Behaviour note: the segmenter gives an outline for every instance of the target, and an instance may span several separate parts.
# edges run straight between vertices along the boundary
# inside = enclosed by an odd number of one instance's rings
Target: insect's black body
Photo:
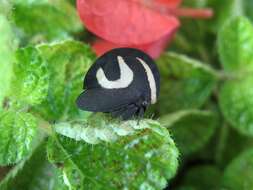
[[[144,113],[148,105],[155,103],[159,94],[160,80],[159,72],[153,60],[147,55],[139,50],[128,48],[118,48],[120,49],[115,49],[108,52],[99,58],[97,60],[92,66],[85,77],[84,86],[85,91],[78,97],[77,102],[78,107],[86,111],[101,112],[110,112],[114,116],[118,116],[124,119],[128,119],[134,116],[143,116]]]

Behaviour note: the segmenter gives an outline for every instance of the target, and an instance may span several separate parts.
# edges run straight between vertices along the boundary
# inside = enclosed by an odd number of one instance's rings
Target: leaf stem
[[[217,74],[219,80],[221,81],[225,81],[232,80],[237,78],[235,74],[231,73],[225,72],[222,70],[223,71],[218,71]]]
[[[39,126],[38,124],[39,127],[46,135],[51,136],[53,133],[51,126],[51,124],[44,120],[45,119],[39,118]]]

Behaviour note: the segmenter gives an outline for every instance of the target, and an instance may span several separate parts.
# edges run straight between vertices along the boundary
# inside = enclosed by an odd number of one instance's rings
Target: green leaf
[[[88,144],[82,141],[76,141],[60,135],[55,135],[51,137],[48,146],[48,153],[50,161],[56,164],[62,164],[63,166],[62,170],[65,184],[69,186],[69,189],[76,189],[80,190],[87,189],[108,189],[112,190],[121,189],[162,189],[166,187],[167,180],[172,178],[175,175],[178,163],[177,161],[178,155],[177,149],[167,130],[154,121],[149,121],[143,120],[139,125],[135,122],[136,129],[127,135],[121,137],[112,142],[93,145]],[[124,128],[119,125],[118,131],[127,131],[128,128],[131,129],[131,124],[126,121]],[[98,115],[97,122],[102,123],[101,119]],[[90,122],[95,121],[96,115],[94,118],[90,120]],[[100,133],[100,137],[103,132],[101,129]],[[111,125],[107,124],[109,130]],[[98,128],[100,126],[93,124]],[[117,127],[115,124],[115,131]],[[113,121],[110,122],[114,125]]]
[[[236,17],[229,20],[223,27],[219,33],[218,38],[218,45],[221,63],[223,64],[224,69],[228,71],[239,72],[247,72],[253,70],[253,55],[252,51],[253,47],[253,27],[251,23],[247,18],[243,17]]]
[[[184,185],[185,186],[194,187],[194,190],[204,190],[202,189],[209,190],[220,190],[220,183],[222,175],[221,171],[219,169],[212,165],[204,165],[200,166],[194,167],[187,171],[182,180],[182,182]]]
[[[65,118],[76,116],[83,112],[79,111],[75,104],[77,96],[83,91],[83,80],[86,73],[91,65],[95,59],[95,56],[92,51],[90,47],[86,45],[76,41],[66,41],[58,43],[45,44],[38,47],[39,51],[40,51],[43,58],[46,59],[49,64],[50,79],[49,85],[49,89],[47,99],[40,105],[35,108],[47,120],[54,121],[60,119],[64,120]]]
[[[206,145],[214,133],[217,126],[217,119],[216,115],[212,112],[207,111],[189,110],[185,110],[183,111],[179,111],[172,114],[165,115],[160,118],[162,125],[169,129],[178,147],[180,152],[183,156],[187,156],[201,149],[205,145]]]
[[[253,1],[249,0],[244,0],[244,6],[246,15],[250,18],[253,23],[253,13],[252,9],[253,5]]]
[[[6,165],[18,162],[22,159],[29,154],[29,152],[32,148],[33,144],[33,140],[35,139],[37,132],[37,121],[32,114],[11,111],[7,111],[9,112],[4,112],[0,113],[0,140],[1,138],[0,147],[0,165]]]
[[[3,190],[40,190],[63,190],[67,188],[60,179],[60,171],[56,169],[53,165],[48,162],[46,155],[45,142],[33,152],[32,156],[28,159],[21,162],[14,167],[12,169],[7,175],[0,183],[0,189]]]
[[[13,73],[14,71],[14,76],[12,81],[12,85],[11,98],[19,102],[30,105],[35,105],[40,103],[46,97],[48,92],[49,76],[47,68],[47,64],[41,57],[37,49],[32,47],[27,47],[29,48],[19,49],[16,53],[16,60],[14,64]]]
[[[224,189],[235,190],[242,189],[246,190],[248,189],[252,189],[253,185],[253,149],[249,149],[240,155],[235,159],[231,162],[225,170],[223,178],[223,185]]]
[[[252,0],[222,0],[224,1],[216,0],[206,0],[208,1],[206,5],[206,7],[211,7],[215,13],[214,16],[208,23],[212,28],[215,32],[223,26],[226,22],[228,20],[234,17],[239,16],[244,16],[242,15],[249,17],[253,22],[253,14],[252,10],[253,2]]]
[[[134,132],[134,128],[132,128],[131,124],[129,127],[125,128],[123,127],[125,126],[122,122],[122,127],[119,127],[120,123],[119,121],[115,121],[112,123],[110,119],[109,119],[102,114],[93,114],[88,117],[86,121],[81,121],[63,122],[55,124],[54,129],[56,132],[67,137],[74,139],[77,141],[85,141],[86,143],[93,144],[97,144],[101,142],[102,141],[108,142],[112,142],[117,141],[118,137],[128,135]],[[133,121],[132,121],[133,125],[137,123]]]
[[[253,27],[249,20],[243,17],[237,17],[230,20],[224,27],[221,31],[219,35],[219,46],[220,58],[225,69],[229,71],[233,71],[238,77],[226,82],[223,86],[220,92],[219,99],[219,103],[223,113],[228,122],[240,132],[246,135],[253,135],[253,126],[252,117],[253,109],[251,109],[253,102],[251,99],[253,93],[252,88],[252,84],[253,78],[250,76],[253,68],[253,56],[252,52],[253,44]]]
[[[221,28],[228,19],[238,16],[244,15],[245,3],[250,1],[252,0],[222,0],[224,1],[216,0],[208,0],[208,2],[207,7],[211,7],[215,13],[213,19],[211,19],[209,23],[213,30],[213,31],[217,32],[217,30]]]
[[[7,94],[10,86],[10,84],[12,73],[12,63],[14,60],[14,51],[16,47],[16,42],[14,41],[14,37],[12,33],[11,25],[10,24],[4,16],[0,15],[0,82],[0,110],[2,107],[2,102],[4,98]]]
[[[219,164],[221,167],[227,166],[228,162],[229,163],[236,157],[250,147],[253,147],[253,139],[250,137],[245,137],[245,136],[240,134],[237,130],[235,130],[232,128],[228,128],[228,125],[227,128],[227,133],[225,136],[224,144],[222,149],[220,153],[220,157]],[[232,147],[234,148],[231,148]]]
[[[216,72],[207,66],[197,61],[184,56],[173,53],[166,53],[158,60],[158,64],[161,75],[161,90],[160,94],[159,103],[160,113],[162,114],[179,110],[193,108],[198,108],[202,106],[206,101],[210,95],[216,83],[217,76]]]
[[[253,98],[252,100],[253,92],[253,77],[247,77],[244,79],[240,79],[229,81],[226,82],[223,86],[220,92],[219,101],[220,106],[225,117],[228,122],[236,129],[243,134],[248,135],[253,135]]]
[[[76,120],[66,122],[62,122],[56,123],[53,127],[56,132],[62,135],[73,139],[77,141],[84,141],[90,144],[97,144],[103,142],[114,142],[125,136],[134,134],[135,130],[139,130],[149,128],[149,125],[156,122],[150,119],[144,119],[139,121],[137,120],[131,120],[123,121],[113,118],[106,114],[100,113],[90,113],[86,118],[82,118],[82,120]]]
[[[8,13],[9,15],[12,7],[12,2],[11,2],[8,0],[1,0],[0,7],[0,13],[6,16],[8,16]],[[1,26],[3,26],[2,24]]]
[[[26,0],[24,1],[19,0],[15,1],[14,0],[13,17],[15,23],[19,29],[19,33],[23,39],[28,39],[32,38],[31,41],[48,41],[64,39],[70,37],[70,33],[77,32],[82,29],[82,25],[79,18],[78,18],[76,9],[70,3],[65,0],[54,0],[34,1]]]

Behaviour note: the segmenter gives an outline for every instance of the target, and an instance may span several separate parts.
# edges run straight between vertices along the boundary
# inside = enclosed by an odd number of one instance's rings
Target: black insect
[[[84,79],[84,91],[77,99],[77,104],[80,109],[95,112],[99,112],[112,113],[113,116],[120,117],[125,120],[134,117],[142,117],[148,105],[156,103],[159,94],[160,86],[160,76],[157,67],[152,59],[142,51],[130,48],[117,48],[119,49],[114,49],[106,53],[96,60],[96,62],[92,65]]]

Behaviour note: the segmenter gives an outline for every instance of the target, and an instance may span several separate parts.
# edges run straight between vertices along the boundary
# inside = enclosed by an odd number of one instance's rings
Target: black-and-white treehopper
[[[159,94],[160,86],[160,76],[157,67],[152,58],[140,50],[129,48],[118,48],[110,51],[99,57],[91,67],[87,73],[84,80],[84,92],[80,94],[76,101],[79,108],[87,111],[111,113],[113,116],[120,117],[125,120],[134,117],[142,117],[148,105],[156,103]]]

